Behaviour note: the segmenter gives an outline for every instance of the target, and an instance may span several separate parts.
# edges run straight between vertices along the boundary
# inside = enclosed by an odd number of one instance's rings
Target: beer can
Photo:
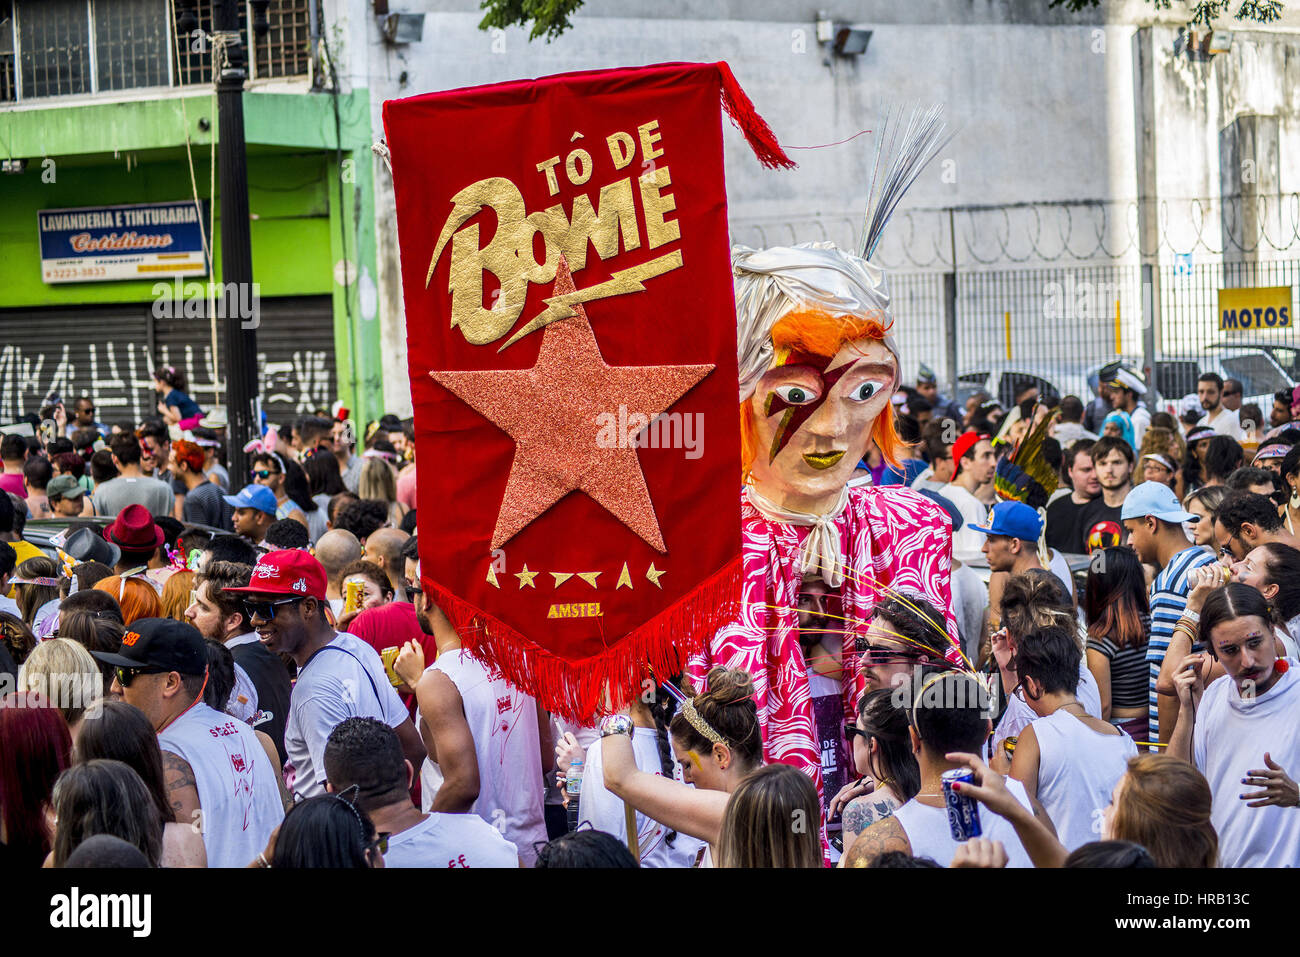
[[[962,843],[982,835],[977,801],[952,789],[953,783],[974,784],[974,772],[968,768],[958,768],[944,772],[941,776],[941,784],[951,832],[955,841]]]

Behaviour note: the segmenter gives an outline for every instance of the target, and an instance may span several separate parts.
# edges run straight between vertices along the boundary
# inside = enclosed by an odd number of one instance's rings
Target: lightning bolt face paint
[[[783,502],[795,510],[818,512],[837,497],[871,443],[872,429],[879,415],[889,415],[888,402],[897,378],[895,358],[879,340],[861,339],[846,344],[831,358],[791,350],[777,353],[775,365],[763,377],[751,401],[758,453],[750,473],[757,490],[772,502]]]
[[[821,406],[831,394],[832,388],[851,367],[851,362],[827,373],[826,368],[833,358],[824,358],[817,364],[799,362],[798,368],[808,370],[821,388],[817,397],[805,402],[799,402],[791,393],[800,391],[798,387],[788,387],[784,395],[780,390],[769,392],[765,404],[765,412],[769,417],[785,412],[775,433],[769,456],[769,463],[785,448],[794,434]]]

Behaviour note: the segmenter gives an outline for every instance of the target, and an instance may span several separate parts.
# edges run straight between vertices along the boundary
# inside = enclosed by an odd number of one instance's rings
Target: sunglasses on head
[[[306,596],[295,596],[273,601],[256,601],[244,600],[241,604],[247,620],[251,621],[252,618],[256,617],[266,621],[271,621],[275,618],[277,606],[304,601]]]
[[[125,689],[130,686],[135,677],[145,674],[156,674],[163,673],[164,669],[153,667],[147,667],[127,668],[120,666],[114,666],[114,672],[115,676],[120,686]]]

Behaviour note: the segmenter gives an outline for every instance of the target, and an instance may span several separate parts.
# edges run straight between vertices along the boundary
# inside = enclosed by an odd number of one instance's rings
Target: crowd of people
[[[957,634],[944,632],[945,612],[917,594],[881,599],[850,663],[824,653],[831,590],[812,578],[799,596],[800,638],[810,675],[860,674],[863,689],[848,721],[822,734],[824,796],[803,771],[767,762],[751,673],[715,667],[699,689],[679,674],[582,725],[563,721],[474,657],[420,581],[413,423],[388,415],[362,429],[323,412],[262,433],[246,481],[227,472],[223,416],[201,410],[174,369],[157,372],[158,417],[103,426],[89,397],[43,409],[30,433],[0,438],[0,699],[0,856],[17,866],[350,867],[1294,866],[1300,863],[1300,724],[1290,668],[1300,657],[1300,396],[1278,394],[1268,429],[1242,427],[1263,417],[1240,406],[1241,384],[1202,375],[1196,415],[1148,411],[1143,376],[1124,367],[1106,370],[1089,402],[1024,390],[1009,410],[980,393],[958,408],[923,365],[919,380],[893,397],[898,432],[913,456],[894,469],[874,450],[860,463],[860,483],[909,486],[934,500],[952,520],[952,608]],[[1060,479],[1043,507],[999,498],[998,473],[1028,434],[1042,432],[1040,456]],[[982,836],[961,842],[950,829],[944,773],[969,770],[952,791],[979,804]]]

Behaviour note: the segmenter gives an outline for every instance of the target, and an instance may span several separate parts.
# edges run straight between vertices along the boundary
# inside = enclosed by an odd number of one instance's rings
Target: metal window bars
[[[202,85],[212,82],[210,30],[212,25],[212,0],[197,0],[195,7],[199,28],[182,36],[175,22],[168,28],[169,0],[0,0],[0,103],[134,89]],[[252,30],[249,3],[241,3],[240,28],[249,51],[249,80],[309,76],[311,71],[310,0],[275,0],[268,12],[270,31],[260,38]]]

